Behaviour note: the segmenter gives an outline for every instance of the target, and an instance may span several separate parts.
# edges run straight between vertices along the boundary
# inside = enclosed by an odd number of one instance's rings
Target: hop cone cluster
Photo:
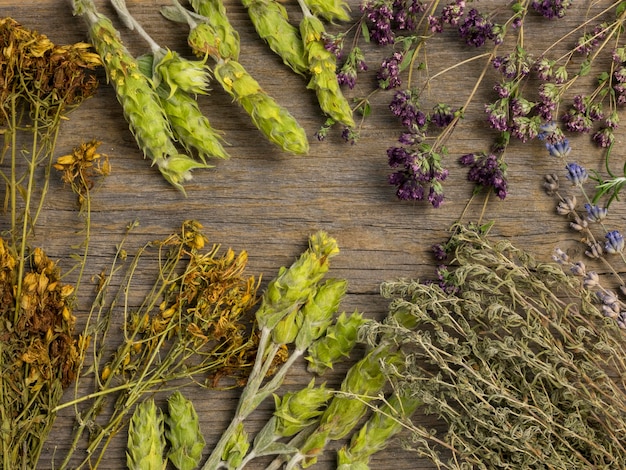
[[[243,0],[242,2],[247,9],[250,18],[258,35],[266,41],[272,51],[282,58],[283,62],[298,74],[305,75],[309,69],[304,50],[304,46],[298,29],[288,21],[288,15],[284,6],[276,0]]]
[[[217,63],[214,69],[215,78],[219,81],[225,91],[232,95],[251,117],[253,122],[266,136],[269,140],[277,144],[284,150],[296,154],[304,154],[308,152],[309,146],[305,131],[298,123],[292,115],[263,90],[257,81],[238,62],[232,61]]]
[[[168,85],[169,81],[163,81],[156,89],[162,107],[166,115],[174,135],[178,142],[190,153],[195,151],[200,159],[205,163],[208,158],[229,158],[228,154],[222,145],[222,137],[213,127],[200,109],[197,101],[181,85],[173,89]],[[152,75],[154,57],[150,53],[138,58],[138,63],[141,70],[149,79]],[[181,80],[176,80],[180,84]]]
[[[153,399],[148,399],[141,403],[136,407],[129,424],[127,451],[127,466],[129,470],[159,470],[165,467],[163,456],[165,449],[165,441],[163,435],[164,422],[162,412],[157,408]]]
[[[138,62],[128,51],[110,20],[97,12],[92,0],[75,0],[76,12],[84,15],[90,26],[89,31],[91,40],[104,63],[108,79],[115,89],[117,98],[122,106],[127,121],[140,149],[153,161],[167,181],[183,192],[182,183],[191,178],[191,170],[199,168],[206,168],[206,164],[198,162],[184,154],[179,153],[174,144],[174,136],[166,115],[160,103],[160,99],[150,80],[141,72]]]
[[[227,16],[225,8],[221,0],[191,0],[190,3],[192,7],[198,14],[203,16],[211,28],[211,33],[217,46],[222,59],[227,59],[238,60],[240,51],[240,38],[238,33],[232,26]]]
[[[200,430],[198,417],[191,401],[185,398],[181,393],[177,391],[168,398],[168,412],[165,418],[166,429],[165,434],[170,447],[167,457],[178,470],[194,470],[198,465],[202,456],[202,452],[205,445],[205,440]]]
[[[304,16],[300,24],[301,36],[304,42],[305,51],[309,65],[309,70],[312,76],[307,88],[315,90],[321,109],[332,119],[349,127],[354,127],[355,123],[350,105],[341,91],[336,74],[336,56],[326,48],[323,39],[325,31],[324,26],[318,18],[310,14]]]
[[[284,267],[280,269],[277,277],[272,280],[263,294],[262,303],[256,314],[257,321],[260,329],[273,329],[284,316],[300,308],[315,291],[318,283],[329,269],[329,259],[340,252],[336,241],[325,232],[320,231],[310,237],[308,249],[288,268]]]

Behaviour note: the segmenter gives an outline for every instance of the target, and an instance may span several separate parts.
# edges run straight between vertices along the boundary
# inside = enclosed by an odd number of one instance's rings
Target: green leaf
[[[592,60],[588,59],[581,63],[579,75],[581,76],[585,76],[586,75],[590,72],[591,68],[591,61]]]
[[[370,41],[370,37],[369,30],[366,23],[364,21],[361,25],[361,34],[363,37],[366,43],[369,43]]]

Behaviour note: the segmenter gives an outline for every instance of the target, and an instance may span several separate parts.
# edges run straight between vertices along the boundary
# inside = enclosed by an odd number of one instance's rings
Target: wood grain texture
[[[402,277],[429,277],[436,263],[430,255],[431,245],[445,240],[447,228],[459,218],[472,192],[465,170],[454,162],[463,153],[487,150],[494,135],[485,124],[482,104],[493,98],[490,85],[484,85],[448,144],[450,176],[445,186],[446,202],[439,210],[422,203],[400,203],[388,182],[387,147],[394,145],[401,128],[386,108],[392,94],[383,92],[373,96],[371,116],[363,122],[361,141],[354,145],[345,144],[336,132],[321,143],[313,135],[325,121],[305,80],[288,71],[256,36],[245,10],[236,0],[226,0],[230,19],[242,38],[241,62],[271,95],[288,108],[306,130],[312,144],[309,156],[289,156],[265,141],[246,116],[215,83],[212,94],[198,98],[202,108],[216,128],[223,130],[231,158],[206,171],[197,171],[187,187],[187,199],[169,186],[138,150],[110,86],[103,80],[97,95],[69,116],[62,130],[57,153],[63,154],[82,141],[95,138],[103,142],[101,150],[111,158],[112,172],[93,196],[90,276],[98,273],[110,260],[127,224],[135,219],[141,223],[129,240],[129,250],[174,232],[184,220],[192,218],[202,222],[211,242],[249,252],[249,272],[269,281],[282,265],[289,265],[305,247],[308,235],[322,228],[336,238],[342,251],[332,264],[331,275],[349,280],[349,291],[342,308],[347,311],[358,309],[370,317],[384,317],[387,303],[377,295],[381,281]],[[502,202],[491,196],[483,220],[496,219],[493,236],[506,237],[546,261],[557,244],[574,255],[581,253],[576,234],[568,231],[566,221],[555,215],[554,200],[542,192],[543,175],[563,171],[559,164],[548,156],[542,142],[513,143],[508,151],[510,195]],[[86,29],[81,19],[72,16],[68,0],[2,0],[0,13],[48,35],[54,42],[65,43],[86,40]],[[55,179],[41,219],[37,242],[62,266],[80,237],[82,222],[75,209],[74,196]],[[238,391],[209,391],[191,388],[185,393],[195,403],[209,448],[227,425],[236,403]],[[162,19],[158,11],[169,0],[127,0],[128,8],[160,44],[189,55],[185,28]],[[485,62],[473,61],[434,82],[424,102],[448,101],[453,107],[462,105]],[[446,33],[428,46],[429,70],[431,75],[477,54]],[[74,417],[73,412],[65,410],[59,416],[40,468],[53,468],[66,452]],[[422,469],[433,467],[395,443],[372,459],[372,468]],[[571,29],[574,21],[567,18],[544,27],[528,27],[527,42],[539,52]],[[600,154],[589,145],[588,136],[573,139],[575,160],[591,169],[602,169]],[[125,437],[120,434],[111,445],[102,469],[123,469]],[[351,95],[356,96],[370,90],[375,78],[375,62],[389,52],[371,47],[366,54],[372,58],[370,71]],[[296,390],[310,380],[301,366],[289,376],[287,386]],[[124,30],[123,39],[135,55],[148,50],[134,34]],[[334,451],[342,442],[332,445],[314,468],[335,469]],[[250,431],[260,428],[270,411],[269,403],[252,416]],[[470,206],[465,221],[476,221],[481,214],[482,200]],[[618,132],[614,154],[623,160],[623,132]],[[329,383],[337,385],[346,364],[329,376]],[[114,13],[105,1],[97,1],[103,13],[114,19]],[[613,223],[625,222],[623,203],[615,205],[621,217]],[[80,307],[86,311],[91,293],[85,292]],[[485,83],[495,83],[496,75],[489,70]],[[351,0],[354,17],[358,14],[358,1]],[[495,0],[480,3],[487,6],[499,3]],[[145,273],[146,283],[155,273]],[[263,468],[263,462],[249,468]]]

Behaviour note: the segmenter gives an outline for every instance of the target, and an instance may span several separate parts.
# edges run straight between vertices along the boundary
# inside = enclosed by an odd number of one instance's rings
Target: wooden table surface
[[[348,279],[349,289],[341,310],[359,310],[367,316],[380,318],[386,313],[386,302],[377,295],[380,282],[400,277],[429,277],[436,264],[430,253],[432,244],[446,240],[446,229],[460,217],[473,189],[456,160],[462,154],[486,150],[495,134],[486,125],[482,104],[493,97],[490,84],[496,79],[492,72],[449,143],[448,167],[451,173],[445,184],[446,201],[439,210],[426,203],[399,202],[387,180],[389,172],[385,150],[395,144],[401,128],[387,108],[391,93],[378,93],[372,101],[372,115],[363,122],[360,141],[354,145],[343,142],[337,130],[321,143],[313,135],[324,121],[312,91],[306,89],[306,81],[285,68],[256,36],[245,10],[236,0],[226,0],[229,18],[242,37],[241,62],[275,99],[288,108],[306,130],[311,146],[308,156],[290,156],[267,142],[216,83],[210,95],[198,98],[202,109],[216,127],[224,131],[231,159],[217,162],[214,169],[197,171],[187,186],[186,198],[166,183],[137,148],[111,87],[103,81],[97,95],[75,111],[63,125],[57,152],[63,154],[82,141],[95,138],[103,142],[100,150],[109,155],[113,172],[93,195],[91,255],[87,274],[97,274],[110,260],[127,224],[136,219],[140,224],[129,240],[130,249],[175,232],[185,219],[196,219],[204,225],[209,241],[249,252],[249,274],[263,274],[264,284],[284,265],[289,265],[305,247],[308,235],[322,228],[337,239],[342,253],[333,260],[331,275]],[[507,238],[546,261],[557,244],[573,254],[582,252],[576,234],[567,230],[567,222],[555,214],[555,202],[541,190],[544,174],[563,171],[562,164],[549,157],[542,142],[514,143],[507,152],[510,192],[505,201],[490,197],[483,220],[495,219],[494,236]],[[67,0],[2,0],[0,13],[48,35],[56,44],[86,40],[86,28],[81,18],[74,18]],[[76,212],[74,196],[55,178],[40,222],[37,242],[62,265],[78,239],[82,223]],[[195,402],[209,449],[227,424],[236,403],[238,391],[212,391],[190,388],[186,393]],[[159,43],[189,56],[185,27],[169,23],[158,12],[169,0],[128,0],[128,8]],[[463,103],[484,63],[475,61],[433,83],[430,99],[434,102],[446,100],[456,107]],[[477,53],[444,35],[429,44],[431,74]],[[64,454],[74,418],[70,411],[60,413],[39,468],[52,468]],[[387,450],[373,457],[372,468],[422,469],[433,468],[393,442]],[[547,47],[548,41],[566,33],[578,19],[568,18],[528,32],[530,46]],[[589,135],[572,138],[573,159],[591,169],[602,169],[600,152],[589,146]],[[373,67],[349,96],[356,96],[372,90],[377,60],[390,52],[372,47],[368,52]],[[112,444],[107,459],[99,468],[125,468],[123,436]],[[148,51],[144,43],[131,32],[123,31],[125,42],[135,55]],[[301,366],[288,376],[287,387],[298,388],[310,380]],[[335,469],[334,450],[341,442],[324,454],[316,468]],[[477,221],[483,205],[481,198],[469,208],[464,220]],[[623,159],[623,133],[618,131],[614,157]],[[253,416],[252,428],[267,419],[268,407]],[[104,0],[97,1],[102,12],[115,19],[114,11]],[[342,367],[329,378],[330,383],[339,383]],[[90,292],[85,292],[81,307],[87,309]],[[352,0],[353,17],[357,15],[359,2]],[[480,1],[481,9],[498,2]]]

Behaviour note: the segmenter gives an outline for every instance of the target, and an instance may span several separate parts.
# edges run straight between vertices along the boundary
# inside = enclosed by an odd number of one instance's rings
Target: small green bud
[[[294,341],[298,335],[298,334],[301,329],[303,321],[303,316],[300,309],[294,309],[294,310],[281,319],[278,323],[272,330],[271,337],[273,342],[278,345],[288,344]]]
[[[296,392],[288,392],[281,398],[274,395],[276,410],[273,415],[278,418],[275,432],[281,436],[285,437],[292,436],[315,421],[323,412],[321,408],[325,405],[332,395],[332,391],[328,389],[323,385],[319,387],[314,387],[314,379],[306,387]]]
[[[311,344],[323,334],[332,322],[341,300],[346,292],[347,286],[347,282],[344,280],[331,279],[321,286],[314,297],[310,297],[302,309],[303,325],[296,339],[296,349],[300,351],[306,350]]]
[[[164,468],[166,463],[163,458],[165,447],[165,442],[163,436],[163,416],[160,410],[157,408],[153,399],[148,399],[137,406],[130,420],[128,432],[128,440],[126,457],[129,470],[159,470]]]
[[[204,61],[191,61],[182,57],[177,53],[167,49],[155,54],[154,61],[154,70],[153,77],[156,87],[162,81],[166,83],[170,90],[170,97],[179,89],[188,93],[195,94],[206,94],[209,88],[209,78],[208,69],[205,65]]]
[[[350,353],[356,344],[359,330],[362,325],[367,322],[360,313],[356,312],[348,316],[344,311],[336,320],[334,324],[327,329],[325,336],[315,341],[308,349],[309,354],[306,358],[309,363],[308,368],[309,371],[320,375],[328,369],[333,367],[333,364],[342,358],[348,357]]]
[[[236,431],[226,445],[222,454],[222,461],[228,462],[229,468],[237,468],[242,463],[243,459],[247,453],[250,446],[249,439],[242,422],[238,426]]]

